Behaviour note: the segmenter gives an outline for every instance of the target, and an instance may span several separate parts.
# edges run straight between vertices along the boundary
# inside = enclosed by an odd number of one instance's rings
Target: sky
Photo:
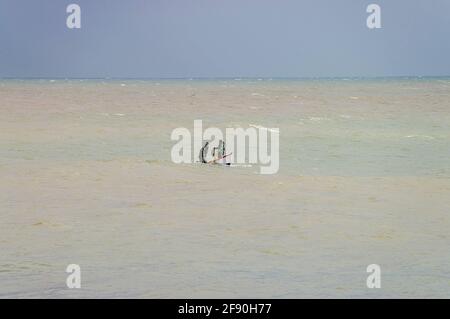
[[[450,0],[205,0],[0,0],[0,77],[31,78],[190,78],[213,77],[295,77],[386,76],[450,76]],[[69,29],[66,25],[66,6],[76,2],[81,8],[81,29]],[[381,29],[368,29],[366,6],[376,2],[381,8]]]

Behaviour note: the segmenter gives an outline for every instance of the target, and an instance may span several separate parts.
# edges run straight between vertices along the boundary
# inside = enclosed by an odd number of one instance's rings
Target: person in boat
[[[201,163],[210,164],[217,164],[230,165],[230,163],[226,163],[226,159],[224,158],[227,156],[225,152],[225,143],[222,139],[221,141],[220,139],[218,147],[214,147],[212,150],[211,154],[213,158],[212,160],[208,161],[206,160],[206,156],[208,152],[209,142],[206,142],[204,146],[201,149],[199,155],[199,159]]]
[[[206,142],[204,146],[200,149],[199,158],[199,159],[201,163],[206,163],[204,164],[208,163],[205,158],[207,154],[209,142]]]

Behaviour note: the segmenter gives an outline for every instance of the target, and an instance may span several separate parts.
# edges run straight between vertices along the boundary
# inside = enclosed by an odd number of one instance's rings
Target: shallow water
[[[168,80],[2,80],[0,86],[0,297],[286,297],[450,297],[450,223],[449,219],[450,203],[450,78],[404,79],[375,79],[275,80],[264,79]],[[185,127],[192,131],[195,119],[203,119],[203,127],[278,127],[280,131],[280,171],[274,175],[260,175],[258,166],[232,168],[172,163],[170,134],[174,128]],[[82,290],[67,290],[65,267],[72,263],[80,264],[82,271]],[[366,289],[366,266],[375,263],[382,268],[382,289]]]

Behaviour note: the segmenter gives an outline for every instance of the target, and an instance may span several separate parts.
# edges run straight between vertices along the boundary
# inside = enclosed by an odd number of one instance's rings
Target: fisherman
[[[199,158],[200,162],[203,163],[208,163],[205,158],[207,153],[208,149],[209,142],[206,142],[204,146],[200,149]]]
[[[206,156],[208,152],[208,150],[209,142],[206,142],[204,146],[201,149],[199,155],[199,159],[201,163],[213,164],[217,164],[230,165],[230,163],[227,163],[225,157],[226,157],[231,154],[226,155],[225,150],[225,143],[222,139],[221,141],[220,139],[218,147],[213,147],[211,154],[213,158],[212,160],[208,161],[206,160]]]

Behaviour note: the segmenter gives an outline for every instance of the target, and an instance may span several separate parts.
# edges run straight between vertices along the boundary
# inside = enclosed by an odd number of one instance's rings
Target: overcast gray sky
[[[200,77],[286,77],[349,76],[450,75],[450,0],[198,0],[0,0],[0,77],[143,77],[147,78]],[[382,11],[382,29],[371,30],[366,27],[366,6],[371,3],[380,4]],[[66,26],[66,6],[75,2],[81,6],[81,29],[70,30]]]

